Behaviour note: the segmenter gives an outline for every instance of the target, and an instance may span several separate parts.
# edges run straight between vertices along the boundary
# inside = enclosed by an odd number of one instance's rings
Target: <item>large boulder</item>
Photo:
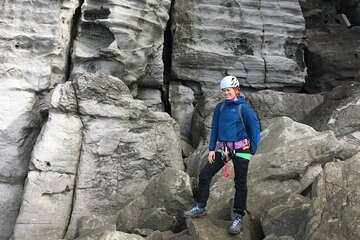
[[[303,51],[302,46],[304,39],[305,22],[298,1],[278,1],[274,0],[268,1],[202,1],[178,1],[174,3],[172,15],[173,23],[172,29],[173,35],[172,70],[177,79],[200,82],[203,88],[217,88],[218,80],[226,74],[235,75],[240,79],[242,85],[250,86],[258,88],[271,87],[301,86],[305,81],[306,70],[303,60]]]
[[[19,239],[30,240],[37,239],[41,240],[52,239],[59,239],[64,236],[70,216],[72,208],[72,202],[75,179],[75,175],[63,173],[30,171],[26,180],[25,189],[23,200],[19,215],[17,218],[13,237],[15,240]]]
[[[315,108],[303,121],[304,123],[313,127],[318,131],[331,130],[339,137],[351,134],[352,133],[360,131],[360,100],[359,102],[360,94],[360,83],[356,83],[337,87],[327,94],[326,94],[324,103]]]
[[[90,234],[86,236],[81,236],[75,239],[78,240],[122,240],[144,240],[144,238],[139,235],[135,234],[130,234],[113,230],[107,230],[99,232]]]
[[[251,93],[246,93],[246,96],[250,103],[250,104],[256,112],[261,124],[261,128],[263,129],[267,128],[273,119],[279,117],[285,116],[289,117],[295,121],[300,122],[315,108],[319,105],[324,102],[324,97],[319,94],[312,94],[290,93],[282,92],[271,90],[264,90]]]
[[[80,77],[74,82],[75,90],[79,103],[79,110],[82,115],[82,121],[84,125],[84,129],[81,154],[77,176],[77,182],[75,192],[75,199],[69,228],[66,236],[70,239],[74,236],[78,220],[82,217],[101,217],[105,224],[115,223],[118,211],[140,195],[149,182],[166,168],[172,168],[180,170],[184,169],[179,142],[180,138],[179,127],[176,123],[166,112],[153,112],[147,108],[143,101],[134,99],[124,82],[117,78],[101,74],[95,75],[85,75]]]
[[[161,231],[182,229],[180,228],[184,222],[183,213],[192,203],[192,195],[189,176],[185,172],[169,168],[166,169],[153,180],[145,189],[140,196],[125,207],[118,213],[119,215],[117,222],[117,229],[127,232],[132,231],[136,228],[148,228]]]
[[[14,239],[51,239],[62,238],[65,232],[71,215],[74,187],[80,153],[82,134],[82,123],[78,116],[62,113],[53,109],[50,111],[48,121],[44,126],[35,145],[32,155],[30,167],[25,184],[23,200],[19,215],[16,221],[14,232]]]
[[[300,195],[291,193],[282,197],[276,201],[272,203],[261,217],[261,223],[263,231],[265,236],[269,236],[274,235],[278,237],[295,237],[298,233],[302,237],[306,223],[306,217],[311,204],[311,199],[307,198]]]
[[[332,131],[317,132],[312,128],[306,125],[295,122],[289,118],[285,117],[281,117],[276,120],[266,129],[262,133],[261,139],[262,141],[257,153],[252,157],[248,177],[248,184],[249,188],[248,201],[248,205],[256,218],[260,216],[274,200],[288,193],[301,193],[308,188],[320,172],[318,169],[313,167],[317,165],[323,165],[336,159],[347,157],[353,153],[349,150],[347,145],[341,142],[337,139]]]
[[[313,185],[313,199],[308,216],[308,222],[304,239],[314,240],[319,239],[343,240],[352,239],[360,239],[360,233],[359,224],[360,218],[360,200],[359,195],[360,173],[360,153],[350,159],[343,161],[332,162],[325,165],[324,170]]]

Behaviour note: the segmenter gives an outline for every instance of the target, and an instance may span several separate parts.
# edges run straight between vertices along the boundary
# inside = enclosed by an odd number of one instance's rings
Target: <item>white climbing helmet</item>
[[[228,76],[224,77],[221,81],[220,86],[221,89],[228,88],[239,87],[239,83],[238,79],[234,76]]]

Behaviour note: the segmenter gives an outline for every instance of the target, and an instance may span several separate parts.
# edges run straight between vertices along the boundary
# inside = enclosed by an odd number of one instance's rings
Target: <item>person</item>
[[[225,166],[226,167],[228,159],[232,159],[234,168],[235,195],[233,209],[234,213],[232,223],[229,229],[229,233],[236,234],[240,232],[243,219],[247,206],[247,175],[249,162],[251,154],[255,154],[257,146],[260,140],[259,122],[254,112],[245,102],[245,98],[240,96],[239,80],[233,76],[225,76],[220,83],[220,87],[222,90],[224,99],[216,105],[213,115],[208,157],[206,165],[201,171],[199,176],[198,189],[194,197],[194,203],[190,209],[184,212],[185,217],[192,218],[206,215],[205,209],[209,195],[210,184],[213,176],[221,169]],[[216,145],[219,140],[219,148],[215,151]]]

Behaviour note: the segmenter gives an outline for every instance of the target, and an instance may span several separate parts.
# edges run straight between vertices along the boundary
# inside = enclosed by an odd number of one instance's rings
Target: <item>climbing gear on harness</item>
[[[227,178],[231,175],[229,163],[229,150],[227,146],[225,146],[221,148],[221,159],[224,163],[224,178]]]
[[[238,79],[234,76],[228,76],[224,77],[221,81],[220,86],[221,89],[228,88],[239,87],[239,83]]]

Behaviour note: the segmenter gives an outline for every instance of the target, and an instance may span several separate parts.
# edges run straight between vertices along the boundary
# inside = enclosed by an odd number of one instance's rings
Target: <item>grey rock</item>
[[[78,165],[82,140],[82,122],[78,116],[62,113],[51,110],[47,122],[42,129],[37,142],[34,147],[31,160],[32,168],[41,171],[49,171],[63,173],[76,174]]]
[[[34,141],[32,138],[36,135],[36,131],[31,131],[36,125],[36,121],[32,115],[32,111],[38,99],[34,93],[23,91],[1,90],[1,107],[0,136],[0,155],[2,156],[2,160],[0,163],[0,180],[3,182],[18,182],[23,180],[27,173],[27,169],[29,162],[32,145]]]
[[[316,92],[330,90],[335,86],[346,85],[355,82],[359,82],[359,72],[360,59],[358,54],[360,29],[358,26],[348,28],[335,20],[338,13],[349,13],[349,18],[351,23],[359,23],[358,10],[360,6],[358,2],[354,1],[342,1],[338,2],[328,1],[327,2],[315,0],[309,0],[304,13],[307,28],[306,31],[307,40],[305,43],[306,50],[305,60],[308,70],[308,77],[304,88],[309,92]]]
[[[13,232],[13,230],[18,213],[20,207],[23,190],[23,184],[14,184],[0,183],[0,239],[2,240],[9,239]]]
[[[161,98],[161,91],[157,89],[144,88],[140,88],[137,92],[137,98],[141,100],[143,100],[147,107],[153,111],[158,111],[163,112],[164,110],[164,105]]]
[[[285,116],[289,117],[295,121],[300,122],[314,109],[324,101],[324,96],[317,94],[309,94],[289,93],[281,92],[270,90],[264,90],[253,93],[245,93],[246,96],[249,101],[250,105],[256,113],[260,121],[262,130],[263,129],[267,128],[273,119],[278,117]]]
[[[94,233],[87,236],[81,236],[78,238],[75,239],[77,240],[121,240],[142,240],[146,239],[140,236],[141,235],[134,234],[130,234],[128,233],[111,230],[106,230],[98,233]]]
[[[227,240],[234,239],[238,239],[251,240],[251,229],[245,226],[250,226],[250,221],[247,215],[244,219],[244,226],[239,234],[234,236],[228,233],[228,229],[231,224],[231,221],[226,221],[208,217],[204,218],[195,218],[187,220],[187,225],[189,229],[190,234],[192,238],[190,239],[199,240],[203,240],[222,239]]]
[[[162,86],[162,80],[163,64],[161,59],[164,37],[164,31],[169,17],[170,1],[148,1],[132,3],[113,1],[108,1],[101,4],[94,0],[85,0],[82,9],[80,23],[78,27],[78,36],[74,43],[74,49],[72,58],[74,63],[74,68],[72,72],[72,77],[76,78],[84,73],[103,73],[115,76],[121,79],[128,85],[137,84],[149,86]]]
[[[73,236],[76,238],[90,235],[96,233],[98,233],[110,230],[116,231],[116,225],[114,224],[108,224],[104,218],[100,217],[95,217],[83,216],[85,217],[80,217],[77,222],[75,235]]]
[[[190,131],[192,114],[194,109],[193,103],[195,99],[193,91],[188,87],[173,83],[169,85],[169,101],[171,105],[171,114],[173,118],[177,121],[180,127],[180,132],[182,136],[189,137],[190,135]]]
[[[75,89],[79,107],[79,111],[81,114],[107,117],[114,117],[122,119],[138,118],[142,115],[146,114],[150,114],[148,109],[143,101],[133,99],[133,98],[128,87],[118,78],[103,74],[89,74],[81,76],[74,81]]]
[[[360,117],[360,104],[359,100],[360,96],[360,84],[352,84],[347,86],[340,86],[335,88],[329,93],[325,97],[325,102],[313,110],[302,122],[311,126],[320,131],[331,130],[339,137],[348,135],[352,133],[360,130],[360,124],[358,120]]]
[[[195,107],[192,117],[191,122],[191,138],[192,144],[195,148],[201,145],[209,142],[209,138],[211,133],[211,127],[213,111],[217,103],[221,100],[221,94],[216,94],[209,92],[205,92],[198,103]]]
[[[52,95],[51,102],[51,106],[60,110],[67,113],[73,113],[73,114],[77,113],[77,108],[78,108],[77,104],[77,100],[75,94],[75,90],[73,85],[72,82],[67,82],[63,84],[58,84],[55,88]]]
[[[179,127],[176,123],[167,113],[150,111],[143,101],[133,99],[126,85],[120,79],[102,74],[83,75],[74,82],[81,112],[85,114],[82,118],[84,129],[81,154],[77,178],[76,197],[70,223],[66,237],[71,238],[75,235],[77,219],[84,217],[102,217],[104,225],[114,223],[116,219],[116,213],[132,200],[139,196],[149,182],[166,168],[184,169],[179,142],[180,138]],[[97,102],[102,104],[93,105]]]
[[[261,216],[261,220],[262,228],[264,232],[265,236],[273,234],[279,237],[287,236],[291,236],[295,237],[299,230],[300,223],[305,224],[307,214],[311,204],[311,200],[300,195],[294,194],[289,194],[291,195],[281,197],[281,198],[271,204],[266,212]]]
[[[174,230],[183,223],[183,213],[191,203],[192,195],[189,176],[183,172],[175,169],[167,168],[152,181],[149,184],[138,198],[131,202],[118,213],[117,229],[128,232],[135,228],[148,228],[161,231]]]
[[[314,240],[312,239],[335,239],[339,240],[352,239],[356,239],[360,238],[360,231],[357,223],[359,219],[360,212],[359,205],[358,189],[360,177],[360,154],[358,154],[353,157],[345,161],[332,162],[325,165],[324,170],[313,186],[313,190],[314,198],[308,216],[308,222],[304,239]]]
[[[289,193],[302,193],[304,186],[300,185],[308,181],[311,174],[306,172],[314,171],[311,166],[318,164],[324,164],[335,160],[346,147],[340,141],[336,139],[334,133],[330,131],[318,132],[309,126],[297,123],[286,117],[282,117],[270,124],[268,128],[263,131],[261,137],[262,141],[257,153],[252,157],[249,169],[248,180],[249,191],[248,194],[248,204],[255,217],[269,206],[273,200]]]
[[[68,69],[67,58],[70,46],[70,32],[72,24],[72,20],[75,10],[78,6],[80,2],[71,0],[57,1],[50,5],[43,1],[32,1],[24,2],[20,0],[2,2],[0,12],[0,49],[2,49],[0,56],[1,61],[0,66],[0,79],[3,79],[2,86],[8,89],[31,90],[39,91],[52,88],[57,84],[65,81],[65,73]],[[21,24],[16,23],[14,19],[21,20]],[[42,13],[35,16],[34,13]]]
[[[214,0],[211,4],[205,1],[190,2],[186,1],[175,2],[173,9],[173,24],[172,28],[173,38],[172,70],[177,79],[200,82],[203,88],[216,88],[218,80],[227,73],[237,76],[240,80],[242,85],[259,88],[270,87],[301,86],[305,81],[306,70],[303,61],[302,45],[304,36],[305,22],[301,12],[300,6],[297,1],[284,1],[280,2],[275,0],[264,2],[242,1],[223,2]],[[214,31],[220,33],[214,35]]]
[[[22,239],[26,240],[41,239],[45,240],[50,239],[59,239],[63,237],[66,230],[72,208],[73,188],[75,181],[75,175],[64,174],[53,172],[42,172],[30,171],[27,178],[23,198],[23,203],[21,207],[19,215],[16,221],[14,232],[14,239]]]

